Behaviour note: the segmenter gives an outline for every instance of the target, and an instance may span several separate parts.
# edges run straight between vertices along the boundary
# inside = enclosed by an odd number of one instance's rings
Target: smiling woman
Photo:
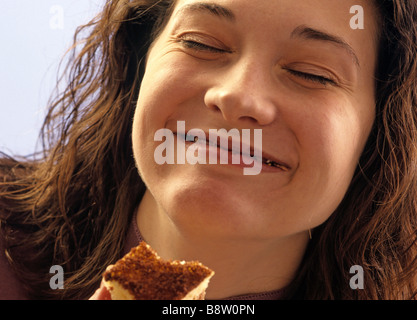
[[[416,202],[417,82],[416,78],[417,3],[410,1],[300,1],[282,0],[259,2],[248,0],[137,0],[133,1],[109,1],[100,16],[82,29],[91,29],[86,40],[77,42],[75,55],[68,69],[71,83],[52,105],[43,129],[45,148],[44,157],[35,161],[2,160],[3,182],[0,186],[0,214],[2,241],[7,258],[0,256],[0,267],[5,270],[7,285],[0,289],[0,297],[87,298],[99,287],[102,272],[143,238],[165,259],[200,261],[216,272],[205,295],[209,299],[241,298],[306,299],[415,299],[417,294],[417,213]],[[205,165],[185,162],[172,165],[155,161],[154,155],[160,143],[153,138],[159,130],[176,132],[178,123],[184,123],[184,137],[195,128],[203,133],[221,129],[243,133],[247,130],[262,130],[262,151],[250,140],[245,147],[263,158],[262,171],[255,175],[243,175],[240,167],[227,164]],[[48,287],[50,275],[44,272],[53,265],[61,265],[65,273],[65,289],[53,291]],[[350,7],[360,4],[366,14],[364,29],[351,29]],[[364,272],[363,290],[350,287],[351,266],[360,266]],[[268,164],[285,164],[285,170]]]

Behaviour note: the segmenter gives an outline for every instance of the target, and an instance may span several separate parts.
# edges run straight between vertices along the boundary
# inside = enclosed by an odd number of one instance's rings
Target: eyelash
[[[308,73],[298,71],[293,69],[283,68],[293,75],[303,79],[318,83],[324,85],[336,85],[335,81],[331,79],[326,77]],[[181,39],[181,42],[188,48],[203,51],[211,52],[216,53],[220,53],[229,52],[229,51],[210,46],[203,43],[197,41]]]
[[[191,40],[189,40],[181,39],[181,42],[188,48],[202,51],[206,51],[216,53],[222,53],[229,52],[229,51],[210,46],[203,43]]]
[[[307,73],[302,72],[286,68],[283,68],[293,75],[298,77],[324,85],[329,85],[327,84],[334,85],[337,83],[335,81],[329,78],[313,74]]]

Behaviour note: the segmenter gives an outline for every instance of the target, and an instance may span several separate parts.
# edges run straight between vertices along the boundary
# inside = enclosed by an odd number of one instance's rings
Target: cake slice
[[[203,300],[210,280],[214,272],[199,262],[193,261],[192,262],[163,260],[148,244],[142,242],[136,247],[132,248],[130,252],[113,265],[108,266],[103,275],[104,284],[111,296],[112,300]]]

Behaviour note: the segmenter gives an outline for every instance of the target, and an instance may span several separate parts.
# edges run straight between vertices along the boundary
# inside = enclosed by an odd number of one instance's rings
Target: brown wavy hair
[[[69,62],[61,79],[69,85],[51,102],[41,133],[43,152],[34,156],[17,159],[4,155],[0,161],[0,229],[8,260],[30,296],[39,299],[86,299],[98,288],[103,270],[121,256],[125,238],[133,213],[146,189],[135,168],[131,142],[132,120],[143,72],[146,55],[150,45],[169,18],[175,0],[113,0],[107,2],[99,15],[88,24],[77,29]],[[346,196],[338,208],[326,222],[316,228],[296,277],[288,289],[288,299],[417,299],[417,61],[417,1],[377,0],[376,4],[381,16],[380,45],[376,78],[377,98],[376,118],[374,126]],[[51,290],[49,268],[57,264],[65,269],[65,285],[63,290]],[[349,269],[354,264],[364,268],[364,289],[352,290],[349,286]]]

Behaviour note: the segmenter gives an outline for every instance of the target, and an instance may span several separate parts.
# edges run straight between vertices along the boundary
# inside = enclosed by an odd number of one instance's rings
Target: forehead
[[[318,0],[314,1],[308,0],[295,1],[291,0],[259,0],[255,1],[251,0],[176,0],[174,10],[189,14],[206,12],[208,7],[212,8],[211,12],[225,16],[230,14],[243,17],[250,15],[255,23],[255,19],[261,17],[264,19],[264,23],[274,21],[277,25],[283,24],[282,15],[285,14],[285,21],[304,18],[305,19],[315,20],[316,23],[328,26],[331,25],[344,25],[350,26],[349,22],[353,16],[352,11],[359,6],[364,8],[364,17],[367,21],[367,27],[375,32],[376,22],[375,24],[376,8],[373,1],[367,0],[346,0],[342,1],[326,0]],[[281,17],[278,21],[277,17]],[[226,10],[221,9],[226,8]]]
[[[296,31],[306,27],[311,30],[321,30],[322,34],[310,32],[301,34],[323,39],[323,33],[331,34],[335,38],[347,43],[347,49],[353,48],[362,58],[372,52],[376,52],[378,45],[377,9],[370,0],[348,0],[340,1],[328,0],[304,1],[282,0],[178,0],[175,6],[173,16],[183,20],[189,17],[197,16],[201,19],[212,17],[219,19],[226,20],[247,34],[264,34],[271,42],[283,36],[292,37]],[[352,22],[357,23],[360,18],[364,23],[363,29],[352,29]],[[358,7],[363,8],[362,12],[355,11]]]

